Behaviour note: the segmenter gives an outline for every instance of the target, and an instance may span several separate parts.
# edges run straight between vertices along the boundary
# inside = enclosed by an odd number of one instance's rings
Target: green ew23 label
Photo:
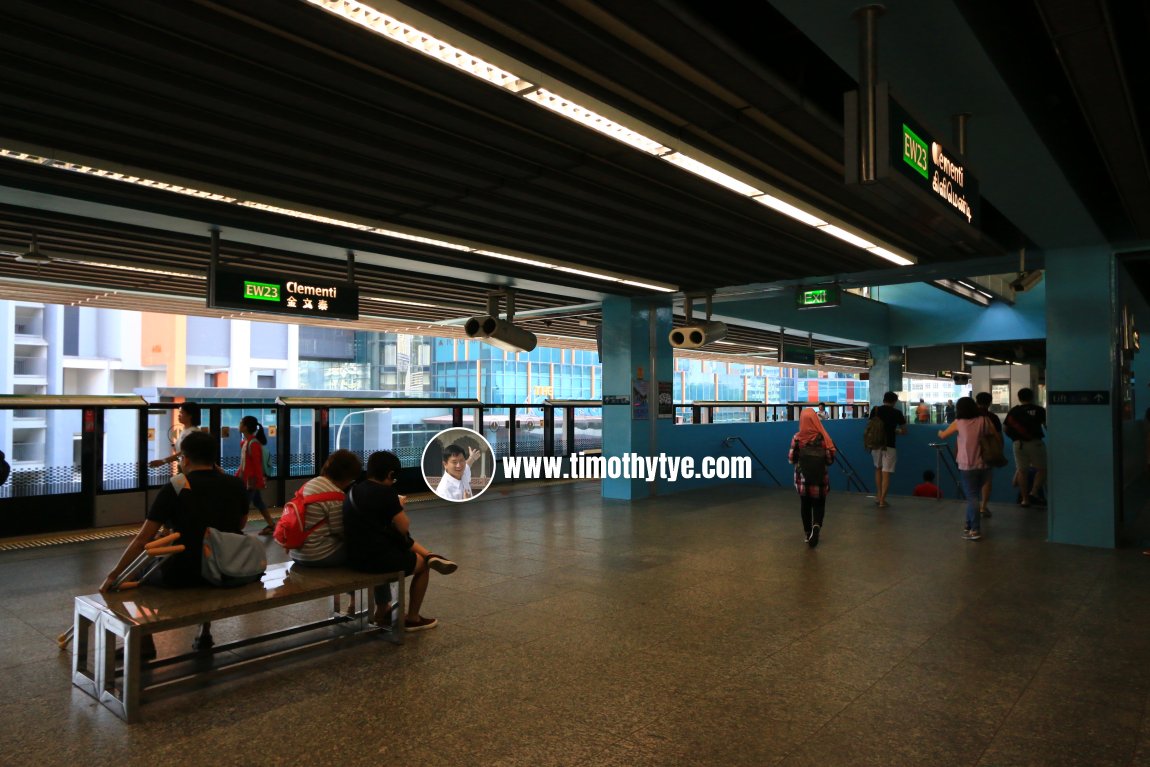
[[[279,302],[280,298],[280,286],[276,284],[249,281],[245,281],[243,297],[246,299],[261,300]]]
[[[902,127],[903,137],[903,160],[925,178],[929,180],[929,150],[927,144],[904,123]]]

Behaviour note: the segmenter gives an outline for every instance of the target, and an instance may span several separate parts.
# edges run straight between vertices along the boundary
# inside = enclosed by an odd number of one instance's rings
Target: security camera
[[[727,333],[727,327],[725,323],[718,321],[710,321],[705,323],[674,328],[669,334],[669,340],[672,347],[677,348],[694,349],[710,343],[714,343],[723,339]]]
[[[1043,279],[1043,274],[1041,270],[1035,270],[1031,271],[1025,271],[1019,272],[1017,278],[1010,283],[1010,287],[1016,292],[1024,292],[1036,286]]]
[[[529,352],[535,349],[537,345],[537,337],[532,333],[511,323],[489,315],[469,318],[464,325],[465,332],[469,338],[476,338],[505,351],[514,352],[524,351]]]

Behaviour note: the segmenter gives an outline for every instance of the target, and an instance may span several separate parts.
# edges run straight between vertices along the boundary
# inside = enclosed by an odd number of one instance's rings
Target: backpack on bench
[[[292,499],[284,505],[282,514],[277,522],[273,535],[274,539],[284,548],[289,550],[301,548],[312,533],[321,526],[327,523],[326,517],[310,527],[305,527],[306,513],[307,506],[313,503],[328,501],[343,501],[346,495],[342,492],[332,491],[305,496],[301,487]]]

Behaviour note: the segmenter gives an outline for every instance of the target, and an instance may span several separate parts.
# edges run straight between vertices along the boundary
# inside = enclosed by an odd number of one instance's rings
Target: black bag
[[[982,425],[983,431],[978,438],[980,451],[984,463],[993,468],[998,468],[1006,466],[1008,461],[1004,454],[1002,438],[989,420],[984,416]]]
[[[826,476],[826,450],[821,435],[805,446],[799,445],[798,450],[798,464],[800,472],[807,485],[822,485]]]
[[[2,452],[0,452],[0,487],[8,480],[11,472],[11,465],[6,461]]]

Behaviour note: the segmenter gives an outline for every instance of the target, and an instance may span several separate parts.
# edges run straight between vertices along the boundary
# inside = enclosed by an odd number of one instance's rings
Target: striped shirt
[[[311,533],[301,548],[289,551],[292,560],[315,561],[326,558],[344,546],[343,511],[343,502],[339,500],[311,503],[306,507],[304,524],[305,528],[309,528],[327,518],[327,524],[321,526]],[[304,485],[303,492],[305,496],[331,492],[343,492],[331,480],[321,475],[310,480]]]

